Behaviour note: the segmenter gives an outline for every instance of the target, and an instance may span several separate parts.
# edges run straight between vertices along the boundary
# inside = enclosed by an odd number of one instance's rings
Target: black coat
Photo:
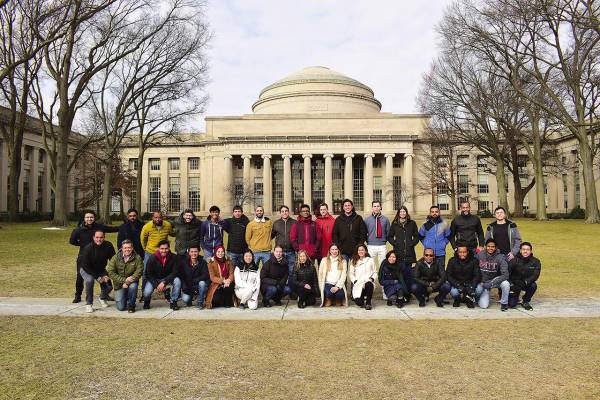
[[[201,281],[210,281],[210,277],[206,261],[201,257],[198,258],[196,267],[192,267],[189,256],[181,256],[179,259],[178,275],[181,280],[182,288],[183,293],[190,295],[197,293],[198,287],[198,283]]]
[[[509,280],[517,289],[523,290],[534,282],[539,278],[541,271],[541,261],[532,255],[526,258],[524,258],[519,252],[509,263],[509,272],[510,276]]]
[[[246,227],[250,221],[246,215],[242,214],[240,218],[236,218],[232,217],[225,220],[224,230],[228,233],[227,253],[230,252],[240,254],[244,253],[248,248],[247,241],[246,243],[245,236]]]
[[[84,247],[89,244],[93,242],[93,237],[95,232],[100,230],[105,233],[118,232],[119,228],[117,227],[105,225],[94,222],[92,225],[88,226],[82,223],[76,228],[72,232],[69,242],[70,244],[75,246],[79,246],[79,254],[81,254]]]
[[[414,220],[408,220],[403,224],[395,222],[391,224],[387,238],[388,242],[392,245],[399,261],[403,261],[412,263],[416,262],[415,246],[419,243],[419,238],[417,225]]]
[[[99,246],[92,242],[84,247],[78,259],[78,267],[82,269],[95,278],[97,278],[102,275],[107,275],[106,266],[109,260],[116,254],[114,247],[111,242],[105,241]]]
[[[200,238],[199,234],[201,222],[192,212],[193,218],[188,224],[183,218],[183,212],[173,221],[173,229],[175,236],[175,252],[179,255],[184,255],[191,244],[195,244],[200,245]]]
[[[455,217],[451,223],[451,229],[450,242],[453,249],[456,249],[458,244],[463,244],[472,249],[484,245],[484,235],[480,218],[475,215],[469,214],[465,216],[461,214]]]
[[[456,255],[449,260],[446,272],[446,276],[448,281],[452,286],[457,288],[466,287],[475,288],[480,281],[480,273],[479,262],[470,253],[465,260],[460,260],[457,255]]]
[[[173,282],[174,278],[178,276],[179,265],[179,259],[175,254],[169,253],[164,267],[155,254],[152,254],[149,258],[147,262],[145,274],[145,280],[151,283],[155,289],[159,283],[164,282],[165,284],[169,284]]]
[[[341,253],[347,255],[352,255],[359,244],[364,244],[367,238],[367,228],[361,216],[357,214],[353,211],[349,217],[344,213],[336,218],[332,233],[332,240],[338,247]]]
[[[440,288],[442,284],[446,281],[446,272],[443,265],[434,261],[429,267],[422,258],[416,264],[414,270],[414,278],[415,282],[420,284],[426,287],[429,286],[429,283],[433,283],[432,286],[436,290]]]
[[[260,274],[261,284],[261,288],[264,292],[268,286],[276,286],[282,290],[285,286],[288,279],[289,272],[286,258],[282,257],[281,261],[278,262],[274,256],[270,256],[272,257],[266,262],[262,268]]]
[[[311,286],[311,290],[316,296],[320,296],[320,291],[318,286],[317,273],[315,268],[311,261],[307,261],[307,263],[299,268],[294,270],[292,274],[291,281],[291,286],[296,292],[303,288],[305,284],[309,284]]]
[[[144,256],[144,250],[141,243],[141,231],[144,225],[144,222],[136,219],[133,223],[127,220],[123,224],[118,227],[117,244],[117,248],[120,249],[124,240],[131,240],[135,251],[143,260]]]

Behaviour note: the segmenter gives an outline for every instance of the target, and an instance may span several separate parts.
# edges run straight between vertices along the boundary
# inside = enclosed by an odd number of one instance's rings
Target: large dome
[[[372,89],[358,81],[326,67],[315,66],[305,68],[282,79],[264,88],[259,95],[259,100],[253,104],[252,109],[255,114],[284,114],[307,113],[378,113],[381,109],[381,104],[374,96]]]

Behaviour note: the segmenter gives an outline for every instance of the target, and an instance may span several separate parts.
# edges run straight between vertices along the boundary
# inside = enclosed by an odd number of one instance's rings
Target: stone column
[[[413,208],[412,210],[414,194],[413,169],[413,160],[414,154],[410,153],[404,154],[403,172],[402,183],[403,187],[402,189],[407,191],[407,195],[403,195],[405,201],[405,205],[409,208],[409,212],[416,212]]]
[[[387,153],[384,155],[385,159],[385,170],[383,186],[382,190],[383,198],[383,210],[388,213],[390,213],[395,210],[393,210],[393,159],[395,154],[391,153]]]
[[[291,162],[292,154],[282,154],[283,162],[283,186],[284,204],[289,207],[292,207],[291,203],[292,201],[292,185],[291,166]]]
[[[189,208],[189,204],[188,193],[189,195],[188,186],[188,157],[181,157],[180,160],[180,206],[181,210]]]
[[[303,189],[304,199],[304,203],[311,205],[312,192],[312,188],[311,183],[312,183],[311,170],[311,162],[312,154],[303,154],[302,156],[304,160]]]
[[[245,154],[241,156],[243,160],[243,188],[244,192],[246,192],[252,188],[252,185],[250,181],[251,156],[252,155]],[[243,206],[244,213],[247,214],[251,212],[250,208],[250,204],[245,200]],[[248,193],[244,193],[245,196]]]
[[[234,194],[233,193],[234,191],[233,176],[232,155],[226,154],[224,156],[224,168],[223,187],[225,190],[225,196],[226,202],[225,206],[226,208],[225,213],[227,214],[232,211]]]
[[[352,159],[354,156],[354,154],[348,153],[343,155],[345,159],[344,180],[344,197],[348,199],[353,199],[353,170]]]
[[[263,161],[263,205],[265,212],[265,214],[272,215],[272,180],[271,159],[272,155],[262,155]]]
[[[169,204],[168,194],[169,188],[169,168],[168,157],[160,157],[160,180],[161,184],[160,189],[160,201],[159,203],[162,209],[163,203],[166,205],[166,212],[169,212],[168,208]]]
[[[364,210],[365,214],[369,213],[371,210],[373,198],[373,159],[375,155],[371,153],[364,155],[365,160],[364,181],[363,186],[364,192],[363,196],[364,200]]]
[[[29,204],[30,204],[30,211],[38,211],[38,184],[39,164],[38,160],[39,154],[39,148],[34,147],[32,152],[31,163],[30,189],[30,196],[31,200]]]
[[[333,205],[333,196],[332,191],[333,187],[332,170],[332,162],[333,154],[329,153],[323,155],[325,163],[324,179],[325,187],[325,203],[327,203],[331,211]]]

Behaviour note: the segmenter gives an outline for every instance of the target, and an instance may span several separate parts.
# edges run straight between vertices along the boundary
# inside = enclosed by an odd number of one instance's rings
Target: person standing
[[[382,214],[382,209],[381,202],[376,200],[372,202],[372,213],[365,219],[365,223],[367,230],[367,248],[369,253],[374,260],[376,266],[379,266],[386,259],[387,249],[388,233],[390,229],[390,223],[387,217]]]
[[[163,219],[163,215],[161,211],[155,211],[152,215],[152,220],[145,224],[143,227],[140,235],[141,243],[145,253],[144,262],[144,269],[146,267],[149,257],[155,253],[158,249],[159,243],[168,240],[168,236],[174,236],[172,225],[169,221]]]
[[[199,230],[202,222],[196,217],[192,209],[185,209],[173,223],[173,230],[175,237],[175,254],[186,257],[189,246],[194,243],[199,244]]]
[[[507,261],[512,260],[519,252],[521,241],[521,236],[516,224],[506,218],[506,211],[503,207],[499,206],[494,211],[496,220],[488,225],[485,234],[485,240],[492,238],[496,241],[497,247],[500,253],[506,256]]]
[[[318,230],[316,222],[311,217],[310,210],[310,206],[306,204],[303,204],[300,209],[300,215],[296,223],[292,225],[290,233],[290,241],[294,251],[304,250],[308,253],[309,258],[313,260],[317,258],[321,240],[320,231]]]
[[[435,205],[430,207],[430,214],[427,218],[425,223],[419,228],[419,236],[424,248],[433,248],[436,258],[436,262],[442,265],[445,265],[446,247],[449,242],[449,238],[451,233],[449,224],[441,217],[439,207]]]
[[[234,292],[239,301],[239,307],[243,309],[246,308],[253,310],[257,309],[258,305],[258,297],[260,290],[260,276],[257,265],[254,260],[254,256],[250,249],[244,253],[242,262],[235,266],[234,273],[235,288]]]
[[[79,259],[80,273],[85,283],[86,295],[86,312],[90,313],[94,311],[93,306],[93,294],[94,282],[97,281],[101,287],[101,293],[99,301],[103,309],[107,307],[106,299],[109,293],[113,288],[106,269],[108,261],[116,254],[113,245],[109,241],[105,241],[105,233],[101,230],[94,232],[93,241],[85,246]]]
[[[292,230],[297,221],[294,218],[290,217],[290,212],[288,206],[282,205],[280,208],[280,219],[273,221],[272,236],[275,240],[275,245],[281,246],[284,253],[284,257],[287,261],[290,275],[294,267],[296,254],[290,236]]]
[[[123,224],[119,226],[117,238],[117,248],[120,249],[124,240],[130,240],[133,244],[133,249],[143,262],[144,252],[141,242],[141,231],[144,225],[143,221],[138,218],[138,210],[132,208],[127,211],[127,217]]]
[[[233,265],[237,265],[242,260],[244,252],[248,249],[248,246],[245,237],[246,228],[249,222],[248,217],[244,214],[241,206],[237,205],[233,207],[232,213],[232,217],[225,219],[224,230],[228,233],[227,252],[232,261]]]
[[[133,242],[126,238],[122,243],[118,252],[109,261],[106,269],[109,277],[111,279],[115,289],[115,302],[116,308],[120,311],[127,309],[129,313],[134,313],[136,309],[136,299],[138,287],[138,283],[142,275],[143,269],[143,263],[141,257],[135,252]]]
[[[478,216],[471,214],[471,209],[469,201],[462,201],[460,207],[460,214],[453,219],[450,226],[450,242],[453,249],[456,249],[458,243],[464,243],[473,253],[481,251],[484,245],[484,235],[480,218]]]
[[[361,216],[356,213],[352,200],[346,198],[343,202],[343,208],[344,212],[336,218],[333,229],[332,236],[332,240],[339,248],[343,257],[348,261],[352,258],[356,248],[359,244],[364,244],[367,238],[367,228]]]
[[[508,300],[510,288],[508,266],[505,257],[497,249],[495,240],[491,238],[486,240],[485,246],[485,250],[476,255],[479,263],[479,271],[480,281],[476,288],[476,296],[479,307],[484,309],[489,307],[490,288],[499,288],[501,291],[501,311],[508,311]]]
[[[255,218],[247,224],[245,235],[245,239],[248,244],[249,249],[254,253],[255,261],[258,266],[261,261],[263,266],[269,259],[271,254],[271,246],[273,222],[268,218],[264,216],[264,210],[262,206],[258,206],[255,210]]]
[[[348,306],[345,286],[347,277],[347,263],[341,255],[339,249],[336,244],[332,243],[329,249],[328,256],[322,259],[319,265],[318,274],[318,279],[321,296],[321,307],[338,306]]]
[[[306,251],[300,250],[297,255],[296,264],[292,275],[290,279],[290,285],[298,297],[298,308],[304,308],[307,306],[311,306],[316,304],[316,298],[319,293],[317,273],[312,260],[310,260]]]
[[[541,264],[540,260],[533,256],[531,243],[527,242],[522,242],[520,246],[520,252],[509,264],[509,279],[511,286],[511,291],[509,297],[509,306],[514,308],[518,304],[520,292],[524,291],[522,302],[522,307],[530,312],[534,308],[529,304],[537,289],[537,281],[541,272]]]
[[[187,256],[180,257],[180,265],[178,269],[179,277],[181,281],[182,300],[185,305],[189,307],[192,305],[193,297],[196,296],[198,309],[203,309],[205,300],[210,284],[210,276],[206,261],[200,255],[200,247],[198,243],[193,243],[188,246],[188,252]]]
[[[260,272],[261,290],[263,298],[263,307],[271,307],[270,301],[273,300],[276,305],[282,305],[281,300],[285,295],[289,295],[291,293],[291,289],[288,284],[289,269],[288,268],[287,261],[283,255],[283,249],[279,246],[276,245],[270,258],[263,266]]]
[[[387,240],[393,247],[399,267],[402,272],[406,289],[405,293],[408,301],[410,298],[410,292],[412,288],[414,277],[414,270],[412,267],[416,260],[415,246],[419,243],[419,235],[416,223],[410,216],[406,207],[403,206],[398,209],[395,217],[392,222]]]
[[[419,302],[420,307],[426,306],[426,300],[432,293],[439,292],[434,299],[437,307],[444,307],[443,300],[450,291],[450,287],[446,282],[446,272],[444,266],[436,262],[434,250],[430,248],[426,248],[423,253],[423,257],[415,264],[415,273],[414,282],[412,287],[412,291]]]
[[[225,223],[220,217],[220,210],[218,206],[212,205],[209,210],[209,215],[206,220],[202,222],[199,233],[205,261],[208,261],[214,254],[214,249],[218,246],[223,246],[223,234]]]
[[[328,206],[326,203],[321,203],[319,207],[319,214],[316,220],[317,228],[319,232],[321,239],[320,247],[317,258],[319,265],[322,258],[327,257],[330,246],[333,242],[332,236],[333,232],[333,227],[335,222],[335,218],[329,213]]]
[[[348,272],[348,277],[352,284],[352,297],[357,305],[368,310],[372,310],[372,298],[375,282],[378,277],[377,269],[364,244],[359,244],[356,248],[349,265]]]
[[[181,281],[179,277],[178,264],[178,257],[170,251],[170,243],[167,239],[160,241],[157,245],[158,249],[151,255],[148,258],[145,270],[145,280],[143,288],[143,293],[144,309],[149,309],[152,293],[156,290],[161,293],[165,293],[165,298],[169,301],[171,309],[175,311],[179,309],[177,302],[179,298],[181,289]]]
[[[76,262],[76,274],[75,291],[73,303],[77,303],[81,302],[81,298],[84,286],[84,281],[80,273],[79,260],[83,250],[87,245],[93,242],[94,233],[99,230],[105,233],[118,232],[119,228],[111,226],[100,224],[96,222],[96,215],[94,211],[90,210],[83,210],[83,221],[72,231],[69,242],[71,245],[79,247],[78,256]]]

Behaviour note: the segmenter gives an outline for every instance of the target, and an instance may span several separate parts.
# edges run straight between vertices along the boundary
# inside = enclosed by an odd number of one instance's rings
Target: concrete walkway
[[[0,316],[48,316],[93,317],[140,318],[206,320],[277,320],[374,319],[426,320],[437,319],[493,319],[593,317],[600,318],[600,298],[558,299],[544,299],[532,301],[533,311],[526,311],[520,306],[501,313],[499,303],[492,303],[489,309],[468,309],[463,303],[459,309],[446,304],[444,308],[438,308],[431,300],[425,308],[418,307],[415,301],[401,309],[387,306],[383,300],[374,301],[374,310],[367,311],[356,306],[323,308],[317,307],[298,308],[295,301],[284,301],[282,306],[276,306],[254,310],[232,308],[226,309],[200,310],[196,307],[183,307],[177,311],[172,311],[164,299],[153,300],[151,310],[142,310],[140,303],[135,313],[119,312],[115,307],[113,302],[109,302],[109,308],[101,309],[98,303],[94,304],[95,312],[87,314],[83,303],[72,304],[69,298],[38,298],[0,297]]]

